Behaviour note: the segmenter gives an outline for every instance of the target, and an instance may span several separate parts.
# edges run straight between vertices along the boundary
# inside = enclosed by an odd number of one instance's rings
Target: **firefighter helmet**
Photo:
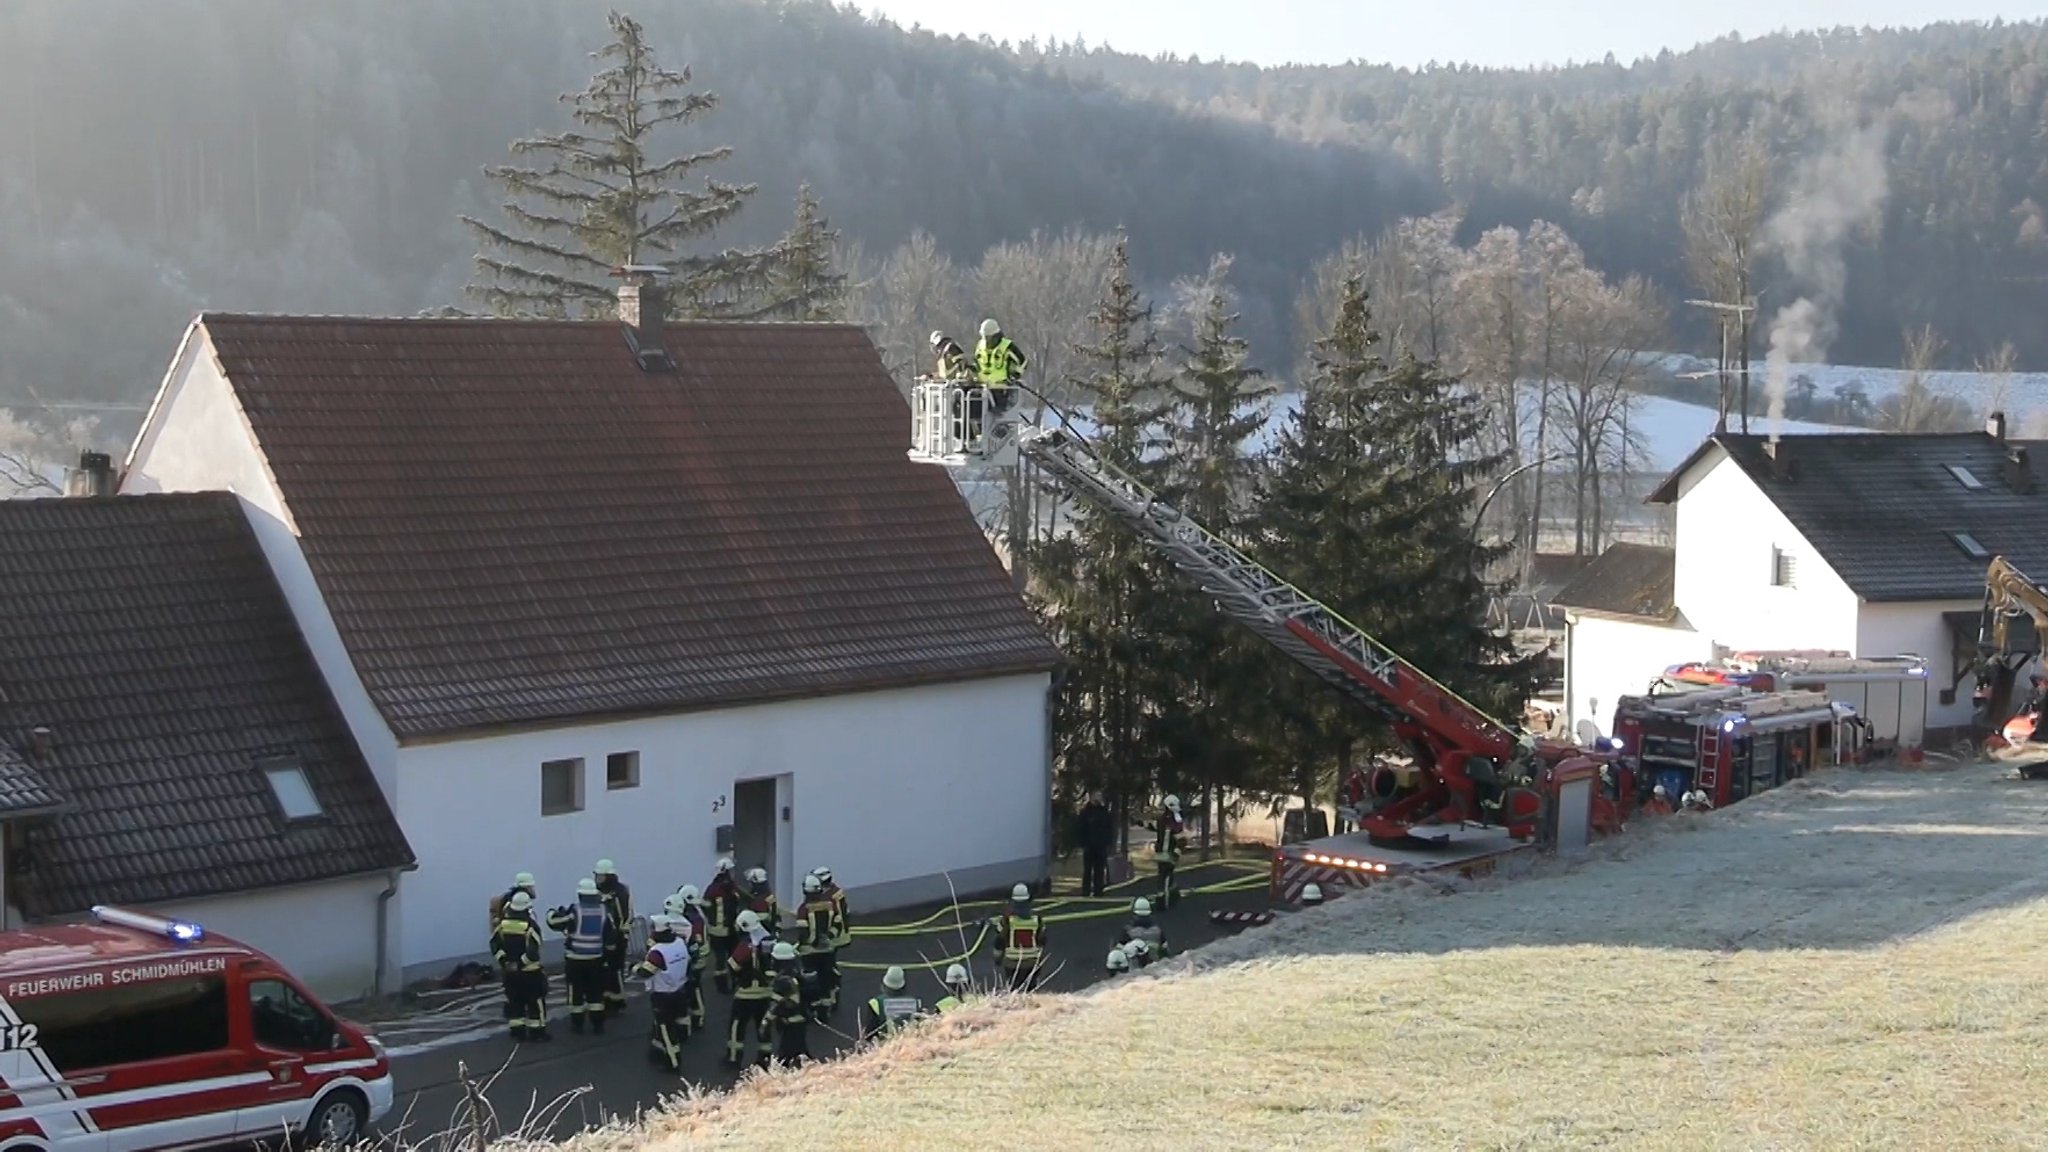
[[[685,905],[693,906],[701,903],[701,894],[695,885],[685,884],[678,889],[675,895]]]
[[[1001,335],[1001,327],[994,318],[985,318],[979,329],[981,337],[988,339]]]
[[[749,909],[741,912],[735,919],[735,926],[742,932],[751,933],[761,928],[761,923],[758,915]]]
[[[1011,892],[1012,901],[1023,902],[1030,899],[1030,891],[1027,885],[1020,883],[1014,886]]]
[[[1318,884],[1310,883],[1303,887],[1300,898],[1303,905],[1313,905],[1320,904],[1323,900],[1323,894]]]
[[[886,990],[892,992],[900,992],[905,986],[906,978],[903,969],[899,966],[892,965],[885,972],[882,978],[882,987]]]
[[[808,894],[814,894],[821,891],[822,885],[818,876],[813,873],[805,876],[802,883],[803,891]]]
[[[1163,806],[1170,811],[1178,813],[1181,805],[1180,798],[1176,795],[1169,794],[1164,799]]]
[[[797,953],[794,945],[787,941],[780,941],[775,944],[772,953],[772,958],[778,962],[785,962],[797,960]]]
[[[673,894],[664,899],[663,908],[664,913],[669,916],[683,916],[685,906],[680,896]]]
[[[659,934],[672,931],[673,922],[671,917],[665,913],[652,915],[649,919],[649,925],[652,933]]]
[[[966,985],[969,981],[968,972],[964,965],[955,962],[947,968],[943,982],[950,986]]]
[[[513,912],[526,912],[531,908],[533,901],[531,896],[525,891],[514,892],[507,902],[506,907]]]
[[[1106,961],[1106,969],[1111,972],[1120,972],[1127,971],[1129,966],[1128,954],[1121,948],[1113,948],[1108,954]]]
[[[936,349],[941,346],[945,339],[944,332],[935,330],[930,333],[929,342],[932,348]]]
[[[722,858],[717,861],[716,870],[719,874],[724,874],[729,873],[734,870],[735,865],[733,860],[729,858]]]
[[[529,872],[520,872],[515,875],[512,887],[516,889],[534,889],[538,884],[533,874]]]
[[[1653,787],[1653,795],[1658,798],[1665,798],[1668,794],[1664,785],[1660,783]]]
[[[579,881],[576,890],[579,896],[599,895],[596,881],[592,878],[586,877]]]
[[[1151,952],[1150,942],[1142,938],[1136,938],[1123,946],[1128,957],[1141,959]]]
[[[1152,911],[1150,901],[1146,898],[1140,897],[1134,900],[1132,907],[1133,916],[1146,917],[1150,916]]]
[[[834,877],[832,870],[828,867],[822,866],[814,870],[813,874],[817,876],[821,883],[825,885],[829,885],[833,883]]]
[[[745,876],[747,882],[751,885],[762,885],[767,883],[768,877],[764,868],[756,867],[748,870]]]
[[[613,861],[609,859],[600,859],[596,864],[593,870],[595,877],[613,877],[617,875],[615,866]]]

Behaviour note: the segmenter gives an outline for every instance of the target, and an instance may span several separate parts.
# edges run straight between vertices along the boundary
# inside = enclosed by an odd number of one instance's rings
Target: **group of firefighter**
[[[930,335],[930,345],[935,358],[935,377],[969,390],[976,387],[987,391],[989,407],[998,415],[1013,406],[1028,361],[1021,348],[1003,333],[996,319],[988,318],[980,325],[980,339],[971,353],[943,332],[934,330]],[[977,436],[986,415],[979,411],[979,395],[970,395],[966,416],[969,436]]]
[[[683,1043],[708,1027],[703,984],[707,975],[718,992],[731,1000],[725,1063],[740,1068],[753,1047],[752,1063],[793,1065],[808,1057],[809,1028],[826,1024],[841,1008],[838,956],[852,941],[846,898],[829,868],[815,869],[803,882],[805,898],[787,923],[763,868],[738,873],[731,859],[721,859],[704,889],[686,883],[665,899],[661,912],[648,917],[649,936],[644,957],[629,968],[628,953],[633,911],[630,892],[607,859],[578,884],[575,902],[541,913],[534,876],[520,872],[509,890],[492,901],[491,953],[498,964],[512,1038],[524,1041],[548,1041],[547,976],[542,963],[542,926],[562,936],[570,1029],[602,1035],[608,1019],[625,1011],[627,976],[646,979],[652,1013],[650,1057],[680,1073]],[[882,994],[866,1002],[859,1015],[861,1040],[893,1031],[926,1012],[921,1000],[905,994],[905,973],[893,965],[884,973]],[[947,994],[932,1010],[948,1012],[964,1001],[970,981],[965,967],[955,963],[946,974]]]

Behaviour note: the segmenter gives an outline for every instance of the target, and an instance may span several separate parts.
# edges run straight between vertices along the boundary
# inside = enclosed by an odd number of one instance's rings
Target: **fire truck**
[[[1685,684],[1745,687],[1764,692],[1801,690],[1823,692],[1832,701],[1849,705],[1864,722],[1867,753],[1915,756],[1923,750],[1927,723],[1929,671],[1924,659],[1911,655],[1857,658],[1834,650],[1776,650],[1735,653],[1718,662],[1675,665],[1667,669],[1658,683],[1668,686]]]
[[[1854,762],[1860,758],[1862,730],[1853,708],[1812,690],[1760,691],[1741,685],[1706,686],[1682,684],[1668,690],[1623,697],[1617,704],[1613,730],[1626,776],[1639,780],[1645,790],[1661,784],[1674,803],[1688,792],[1705,792],[1711,805],[1717,808],[1779,786],[1820,766]]]
[[[1613,753],[1518,734],[1304,592],[1265,568],[1102,457],[1048,404],[1061,427],[1024,428],[1014,412],[998,413],[986,389],[926,377],[913,389],[911,459],[928,464],[1006,468],[1025,460],[1064,491],[1131,529],[1234,620],[1386,722],[1413,754],[1413,771],[1374,773],[1372,808],[1360,814],[1357,831],[1282,847],[1273,860],[1274,897],[1291,901],[1312,880],[1329,894],[1417,871],[1490,869],[1504,856],[1542,844],[1582,844],[1593,828],[1617,828],[1634,797],[1595,788]]]

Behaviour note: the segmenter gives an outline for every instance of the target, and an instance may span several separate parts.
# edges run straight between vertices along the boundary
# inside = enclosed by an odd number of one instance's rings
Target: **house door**
[[[776,834],[779,827],[777,785],[775,777],[736,782],[734,789],[734,861],[740,872],[757,867],[767,870],[771,890],[780,891]]]

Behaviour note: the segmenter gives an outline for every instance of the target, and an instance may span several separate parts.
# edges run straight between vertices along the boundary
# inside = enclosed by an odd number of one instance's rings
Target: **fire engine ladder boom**
[[[1026,431],[1019,441],[1020,454],[1067,491],[1123,522],[1214,598],[1222,611],[1306,668],[1379,714],[1421,726],[1448,747],[1505,760],[1517,746],[1513,730],[1428,676],[1355,625],[1263,567],[1189,517],[1161,501],[1145,485],[1096,456],[1079,436],[1064,429]]]

